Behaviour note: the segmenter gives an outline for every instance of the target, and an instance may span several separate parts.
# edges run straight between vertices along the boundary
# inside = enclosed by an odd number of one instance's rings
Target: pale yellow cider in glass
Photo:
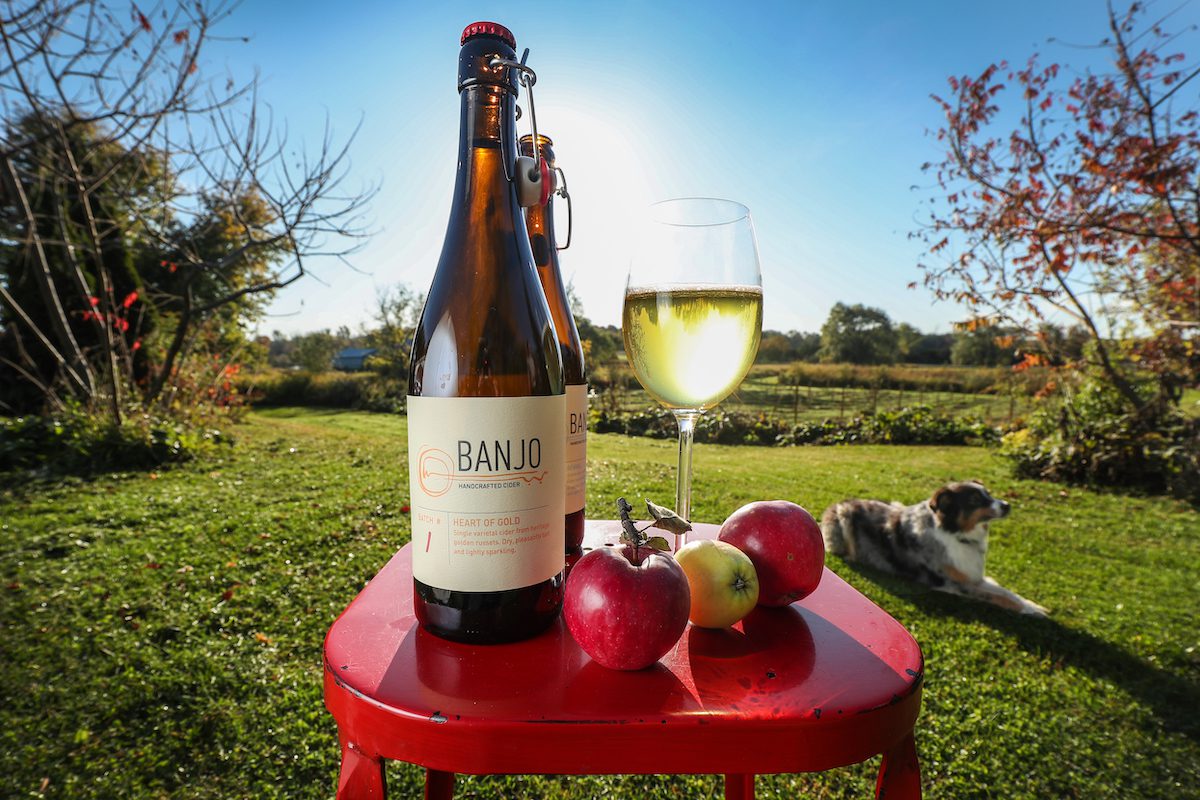
[[[629,288],[625,297],[622,328],[627,357],[643,387],[660,402],[669,408],[705,410],[712,407],[729,395],[745,377],[756,355],[761,334],[762,312],[762,289],[757,286],[671,286],[667,287]]]

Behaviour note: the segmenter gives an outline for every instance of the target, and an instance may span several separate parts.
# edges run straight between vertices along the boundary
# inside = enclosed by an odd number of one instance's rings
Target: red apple
[[[730,626],[748,614],[756,605],[759,595],[759,586],[755,566],[745,553],[729,543],[704,539],[689,542],[674,555],[686,575],[691,591],[690,620],[692,624],[704,628],[722,628]]]
[[[729,516],[720,529],[718,539],[733,545],[748,555],[755,567],[759,582],[759,605],[778,607],[785,606],[810,594],[820,582],[824,564],[824,542],[818,523],[803,507],[787,501],[775,500],[753,502],[742,507]]]
[[[686,628],[690,603],[690,593],[686,575],[669,553],[658,552],[648,547],[635,548],[627,546],[600,547],[584,555],[573,567],[566,584],[563,611],[567,626],[577,643],[596,662],[611,669],[636,670],[650,666],[673,648]]]

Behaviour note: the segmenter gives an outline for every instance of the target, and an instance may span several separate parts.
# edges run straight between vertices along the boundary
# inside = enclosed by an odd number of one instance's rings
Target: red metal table
[[[785,609],[758,608],[732,629],[713,631],[689,627],[677,647],[652,668],[637,672],[613,672],[594,663],[577,647],[561,620],[535,639],[510,645],[470,646],[447,642],[419,628],[412,610],[411,550],[406,545],[386,565],[333,624],[325,640],[325,703],[338,725],[342,756],[337,796],[345,800],[385,797],[384,759],[403,760],[426,768],[426,797],[451,798],[455,774],[546,774],[691,773],[724,774],[726,798],[753,798],[754,774],[822,771],[884,754],[875,791],[880,798],[920,798],[920,777],[913,732],[920,705],[923,663],[919,646],[900,624],[827,569],[815,593]],[[585,548],[616,541],[617,523],[589,521]],[[718,527],[700,524],[693,536],[715,537]]]

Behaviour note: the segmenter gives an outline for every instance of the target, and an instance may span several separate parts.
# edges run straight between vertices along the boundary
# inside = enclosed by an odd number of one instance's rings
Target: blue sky
[[[362,124],[352,147],[351,186],[376,182],[381,188],[369,211],[375,235],[351,260],[359,273],[332,261],[314,262],[314,275],[280,292],[260,330],[303,331],[366,322],[376,288],[402,282],[423,291],[429,286],[444,234],[455,167],[458,115],[455,75],[459,33],[468,22],[495,20],[511,28],[539,76],[535,97],[540,130],[553,138],[575,202],[575,240],[561,259],[590,319],[618,325],[628,253],[625,222],[648,202],[675,196],[719,196],[741,201],[752,210],[762,255],[766,328],[817,330],[835,301],[866,303],[925,330],[946,330],[964,311],[905,285],[918,279],[919,245],[907,239],[930,192],[919,165],[939,156],[932,136],[940,117],[929,93],[945,91],[947,75],[976,74],[994,60],[1022,63],[1034,52],[1076,64],[1093,57],[1087,51],[1046,44],[1050,36],[1080,44],[1098,41],[1105,33],[1105,0],[1009,0],[1001,2],[693,2],[685,3],[595,2],[269,2],[249,0],[222,26],[223,34],[250,36],[250,43],[223,42],[209,50],[203,68],[212,74],[261,75],[260,96],[287,125],[292,142],[318,146],[327,116],[338,139]],[[1195,22],[1200,10],[1192,3],[1180,15]]]

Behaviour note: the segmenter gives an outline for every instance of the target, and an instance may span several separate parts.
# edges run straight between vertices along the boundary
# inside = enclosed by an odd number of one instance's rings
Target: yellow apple
[[[733,545],[715,540],[697,540],[687,544],[676,553],[675,558],[687,577],[691,595],[689,618],[693,625],[708,628],[721,628],[729,626],[741,619],[755,607],[760,592],[755,568],[749,557]]]

